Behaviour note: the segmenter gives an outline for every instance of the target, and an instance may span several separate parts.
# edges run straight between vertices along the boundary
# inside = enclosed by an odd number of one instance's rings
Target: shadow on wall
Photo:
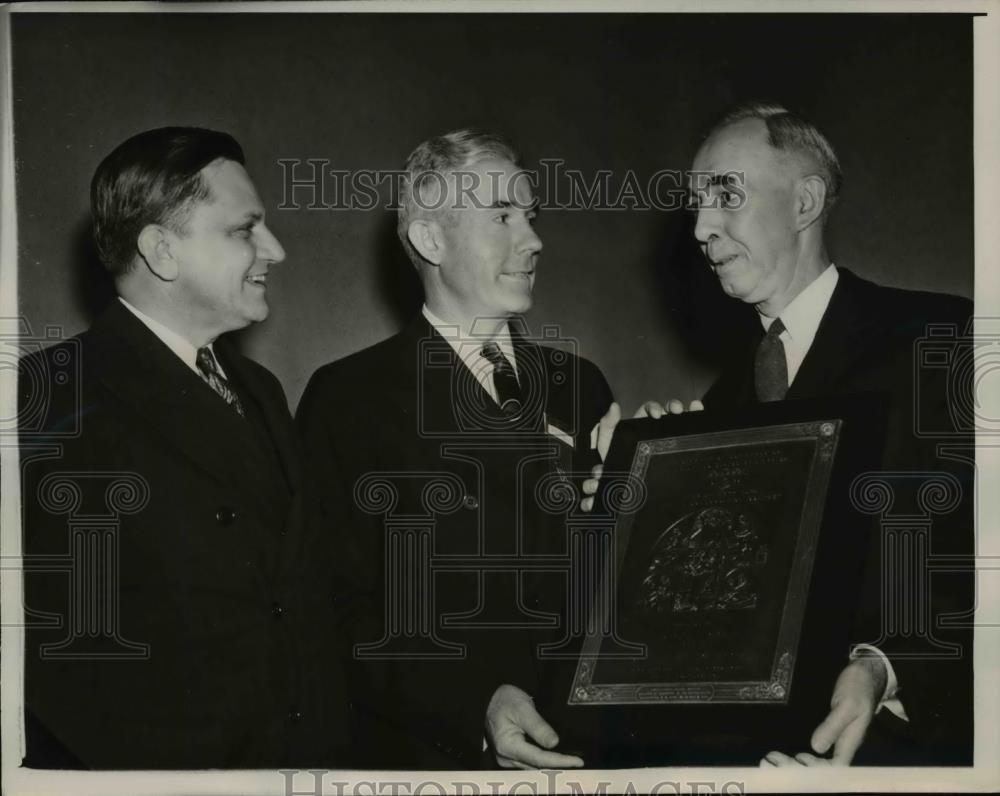
[[[113,279],[98,257],[92,234],[92,223],[89,215],[85,215],[75,224],[70,240],[70,250],[68,260],[70,264],[72,277],[72,291],[75,303],[82,311],[86,318],[88,326],[100,315],[116,294]]]
[[[710,368],[720,369],[742,350],[742,343],[756,329],[757,314],[752,306],[727,296],[722,290],[716,277],[707,264],[694,235],[695,218],[692,213],[677,213],[664,225],[654,251],[649,259],[650,283],[657,285],[665,321],[679,340],[683,342],[690,357]]]
[[[383,213],[378,225],[376,240],[376,288],[379,300],[388,307],[396,327],[400,328],[420,311],[424,296],[422,284],[415,266],[411,262],[396,233],[396,211],[388,211]]]

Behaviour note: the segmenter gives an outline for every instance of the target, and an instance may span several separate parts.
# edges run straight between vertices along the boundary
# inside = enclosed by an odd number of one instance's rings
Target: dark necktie
[[[522,397],[520,387],[513,367],[495,342],[489,342],[482,347],[480,354],[493,365],[493,380],[499,406],[502,412],[508,416],[516,416],[522,409]]]
[[[209,385],[221,397],[242,417],[245,417],[245,411],[238,397],[227,380],[221,373],[215,358],[210,348],[206,346],[197,350],[196,363],[198,369]]]
[[[782,400],[788,391],[788,377],[784,346],[780,338],[786,327],[778,317],[772,324],[758,346],[755,361],[755,386],[758,399],[762,402]]]

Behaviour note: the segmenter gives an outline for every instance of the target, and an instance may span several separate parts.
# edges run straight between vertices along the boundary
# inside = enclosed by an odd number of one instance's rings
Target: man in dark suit
[[[371,765],[422,768],[478,768],[487,740],[498,763],[506,767],[562,767],[582,765],[580,758],[552,751],[559,737],[534,707],[530,696],[537,681],[535,644],[560,616],[552,586],[558,573],[530,573],[531,556],[557,555],[567,549],[563,517],[542,493],[592,465],[591,432],[613,399],[600,370],[583,358],[528,340],[517,316],[530,308],[541,241],[533,228],[535,203],[529,182],[510,146],[497,136],[461,130],[423,142],[407,160],[397,233],[419,273],[425,296],[424,309],[394,337],[315,372],[296,413],[310,466],[322,479],[327,518],[338,537],[343,582],[353,582],[356,698]]]
[[[843,181],[834,149],[816,127],[779,106],[747,103],[731,112],[709,133],[694,160],[690,184],[697,199],[696,237],[724,292],[757,308],[760,325],[703,399],[705,410],[745,406],[762,401],[870,394],[885,396],[889,406],[883,472],[886,489],[896,490],[897,512],[907,512],[906,484],[955,491],[955,503],[933,521],[928,538],[919,533],[873,532],[863,595],[833,595],[829,598],[860,603],[856,637],[858,643],[833,688],[830,713],[811,736],[812,749],[821,755],[833,749],[832,761],[806,752],[793,757],[771,752],[761,765],[845,763],[962,765],[972,763],[972,636],[973,579],[970,571],[928,574],[928,560],[951,557],[960,571],[973,553],[972,434],[954,434],[955,394],[949,406],[948,367],[915,370],[920,341],[939,327],[951,334],[931,341],[945,345],[969,332],[972,303],[957,297],[882,287],[831,263],[824,241],[824,225]],[[920,548],[916,581],[900,582],[902,560],[890,553],[890,543]],[[922,430],[945,430],[951,453],[939,449],[940,439]],[[655,418],[668,409],[650,402],[645,409]],[[929,502],[918,494],[920,509],[927,510]]]
[[[98,167],[90,191],[98,254],[114,278],[118,295],[86,333],[23,360],[20,379],[26,617],[26,764],[33,767],[140,768],[261,768],[334,765],[346,761],[348,708],[333,623],[335,597],[329,577],[329,556],[309,510],[298,444],[281,386],[269,371],[239,354],[223,335],[267,318],[266,281],[285,253],[264,222],[264,207],[246,171],[241,146],[228,134],[195,128],[163,128],[138,134],[118,146]],[[46,412],[36,415],[41,388],[48,387]],[[76,382],[56,377],[76,372]]]

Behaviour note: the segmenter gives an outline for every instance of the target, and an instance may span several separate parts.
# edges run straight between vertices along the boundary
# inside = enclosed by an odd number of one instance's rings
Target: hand
[[[846,766],[850,764],[862,742],[885,688],[887,673],[881,660],[876,656],[861,656],[850,663],[841,673],[836,682],[831,699],[831,711],[814,732],[811,739],[811,747],[819,755],[825,754],[833,747],[832,759],[820,758],[808,753],[800,753],[793,758],[778,752],[770,752],[760,763],[761,767],[799,765],[811,766],[822,765]]]
[[[685,411],[683,403],[680,400],[674,399],[667,402],[666,406],[652,400],[646,402],[636,410],[632,418],[644,418],[649,417],[657,420],[667,414],[680,414]],[[701,411],[705,408],[700,400],[696,399],[690,403],[687,411]]]
[[[558,735],[536,710],[530,696],[522,690],[512,685],[502,685],[494,692],[486,712],[486,731],[489,742],[495,752],[496,760],[501,767],[526,769],[541,768],[578,768],[583,766],[583,760],[578,757],[549,751],[559,743]]]
[[[590,512],[593,507],[594,499],[603,470],[603,464],[598,464],[593,467],[591,471],[591,477],[585,480],[582,485],[582,490],[585,496],[581,501],[580,506],[581,511],[586,512]]]
[[[597,434],[596,447],[602,462],[605,460],[612,440],[614,431],[621,418],[621,410],[618,402],[613,402],[606,413],[599,422],[597,428]]]
[[[760,768],[779,767],[788,767],[803,766],[810,767],[833,766],[834,762],[827,758],[818,757],[809,753],[801,753],[795,756],[794,758],[779,752],[770,752],[765,758],[760,761]]]
[[[621,418],[621,412],[619,404],[613,402],[606,413],[597,424],[596,448],[603,463],[608,453],[615,429]],[[585,497],[581,500],[580,509],[586,512],[592,511],[594,497],[603,469],[603,464],[599,464],[592,468],[591,477],[585,480],[582,486]]]

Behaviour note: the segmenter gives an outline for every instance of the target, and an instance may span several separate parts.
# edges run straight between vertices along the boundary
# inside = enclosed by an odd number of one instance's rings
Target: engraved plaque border
[[[569,705],[706,704],[788,704],[797,652],[827,491],[843,423],[838,417],[819,420],[643,439],[636,441],[629,476],[645,482],[652,457],[704,450],[714,451],[765,444],[809,440],[815,443],[800,515],[793,559],[770,675],[767,680],[638,683],[595,683],[593,679],[603,638],[594,634],[585,639],[567,701]],[[636,515],[640,510],[617,513],[615,524],[617,550],[614,565],[617,573],[621,571]],[[602,626],[607,627],[611,618],[608,613],[615,601],[604,600]],[[604,580],[609,579],[607,569],[613,562],[606,561]]]

